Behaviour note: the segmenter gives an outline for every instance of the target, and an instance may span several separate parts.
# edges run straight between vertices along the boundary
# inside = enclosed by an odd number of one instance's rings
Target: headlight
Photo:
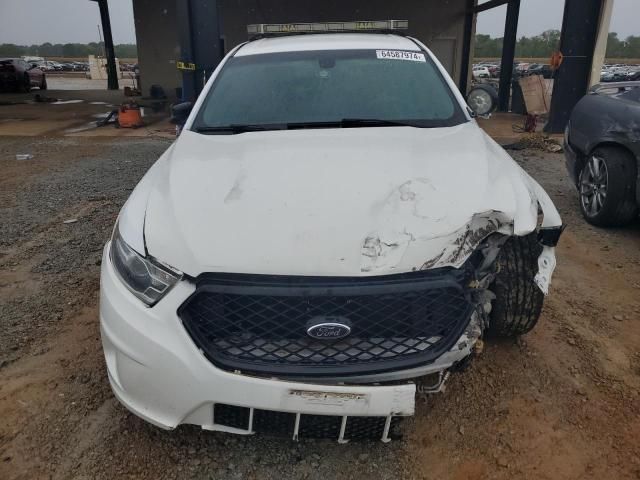
[[[181,274],[149,258],[143,257],[126,244],[120,235],[118,225],[116,225],[113,236],[110,251],[110,258],[119,276],[126,287],[137,297],[147,305],[152,306],[168,293],[181,277]]]

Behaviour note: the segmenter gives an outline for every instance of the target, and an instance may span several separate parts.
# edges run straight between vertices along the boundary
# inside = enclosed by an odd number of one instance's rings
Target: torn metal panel
[[[534,280],[536,284],[545,295],[548,295],[552,276],[556,267],[555,247],[551,247],[545,246],[542,253],[538,259],[539,271]]]
[[[485,213],[474,215],[469,223],[455,232],[451,234],[443,250],[434,257],[425,261],[420,268],[422,270],[446,266],[460,266],[478,247],[483,240],[492,234],[499,232],[508,235],[512,233],[512,226],[508,219],[500,212],[485,212]]]

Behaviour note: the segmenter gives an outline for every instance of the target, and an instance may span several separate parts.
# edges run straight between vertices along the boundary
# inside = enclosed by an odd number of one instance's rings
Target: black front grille
[[[256,433],[270,436],[285,437],[289,437],[291,438],[294,432],[296,415],[294,413],[256,409],[254,412],[253,429]]]
[[[252,432],[266,436],[294,438],[296,414],[292,413],[268,410],[254,409],[253,414]],[[298,432],[299,438],[320,439],[338,439],[340,434],[342,417],[338,416],[301,414]],[[344,440],[379,440],[383,438],[386,421],[386,417],[359,416],[348,416],[346,422]],[[250,430],[250,408],[241,407],[224,404],[214,404],[214,424],[231,427],[243,430]],[[392,439],[402,439],[401,422],[403,417],[396,416],[391,418],[390,426],[387,436]]]
[[[468,322],[472,309],[465,270],[440,269],[408,274],[369,278],[324,278],[234,275],[205,275],[199,279],[197,290],[180,308],[178,313],[193,340],[214,364],[224,369],[283,376],[347,375],[380,372],[400,368],[407,368],[432,361],[449,349],[462,333]],[[347,324],[352,331],[346,338],[335,340],[316,340],[307,334],[308,326],[328,319]]]
[[[214,422],[217,424],[239,429],[247,429],[250,421],[250,409],[245,407],[239,407],[226,404],[214,404]]]

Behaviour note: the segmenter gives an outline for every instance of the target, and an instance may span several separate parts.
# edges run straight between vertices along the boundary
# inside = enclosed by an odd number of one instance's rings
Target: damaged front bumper
[[[148,308],[131,295],[118,279],[108,258],[106,246],[102,269],[100,315],[102,340],[110,384],[118,400],[136,415],[161,428],[172,429],[181,424],[194,424],[206,429],[246,435],[257,433],[282,434],[294,438],[316,435],[317,421],[336,439],[344,442],[364,434],[388,441],[399,418],[414,415],[416,393],[440,391],[446,378],[445,372],[469,356],[481,334],[480,317],[474,312],[464,332],[451,348],[433,362],[423,367],[380,375],[318,380],[268,378],[228,371],[216,367],[194,345],[176,313],[179,307],[194,291],[193,283],[182,281],[154,308]],[[437,383],[425,387],[409,379],[434,373],[439,374]]]

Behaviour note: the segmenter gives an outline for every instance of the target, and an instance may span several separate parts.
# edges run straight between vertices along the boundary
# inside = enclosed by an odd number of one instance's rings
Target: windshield
[[[250,126],[256,129],[304,127],[331,127],[348,119],[350,126],[376,126],[381,121],[387,124],[406,124],[419,127],[443,127],[456,125],[468,121],[439,70],[425,53],[375,50],[321,51],[290,52],[233,57],[226,63],[200,109],[192,128],[197,131],[213,131],[234,126]]]

